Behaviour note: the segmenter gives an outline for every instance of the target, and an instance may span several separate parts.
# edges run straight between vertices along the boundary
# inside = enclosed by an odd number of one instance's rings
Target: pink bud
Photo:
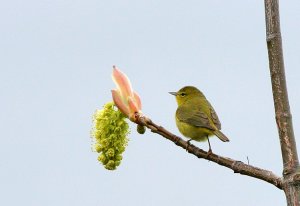
[[[139,95],[135,92],[133,92],[134,96],[134,101],[136,102],[138,110],[141,110],[142,108],[141,101]]]
[[[122,73],[116,66],[113,66],[113,72],[112,77],[117,87],[117,89],[111,90],[112,94],[113,100],[115,104],[120,110],[123,113],[133,121],[134,121],[135,115],[137,113],[141,112],[141,108],[142,106],[140,98],[138,94],[132,90],[132,89],[130,81],[126,75],[126,74]]]
[[[121,97],[118,91],[116,90],[111,90],[112,94],[113,100],[116,106],[120,109],[122,113],[128,116],[129,116],[129,113],[128,106],[123,102]]]
[[[128,99],[129,112],[130,110],[129,114],[130,113],[129,117],[130,119],[134,119],[135,113],[139,112],[139,110],[136,103],[134,101],[130,96]]]
[[[113,80],[115,83],[119,92],[121,93],[122,98],[124,98],[132,95],[132,89],[131,84],[127,76],[123,73],[115,66],[113,66],[113,72],[112,76]]]

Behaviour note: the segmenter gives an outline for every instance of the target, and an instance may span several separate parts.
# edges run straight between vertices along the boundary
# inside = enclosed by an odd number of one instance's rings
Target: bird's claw
[[[188,147],[189,149],[191,139],[187,141],[186,151],[188,152]]]
[[[207,158],[214,153],[212,151],[210,147],[207,153],[206,158]]]

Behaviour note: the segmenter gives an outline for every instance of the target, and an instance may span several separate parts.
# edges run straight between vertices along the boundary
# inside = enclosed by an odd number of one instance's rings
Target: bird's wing
[[[211,125],[208,117],[204,112],[199,110],[195,110],[187,109],[186,107],[182,106],[178,108],[176,112],[176,116],[179,121],[184,122],[188,124],[192,125],[196,127],[202,127],[207,128],[213,130],[215,130],[215,128]]]
[[[210,112],[212,119],[213,122],[218,129],[219,130],[221,130],[221,124],[217,115],[215,111],[211,105],[210,106]]]

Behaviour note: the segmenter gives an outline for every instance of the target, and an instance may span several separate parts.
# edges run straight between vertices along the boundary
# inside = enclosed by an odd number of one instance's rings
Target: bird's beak
[[[169,92],[169,94],[176,96],[177,96],[177,92]]]

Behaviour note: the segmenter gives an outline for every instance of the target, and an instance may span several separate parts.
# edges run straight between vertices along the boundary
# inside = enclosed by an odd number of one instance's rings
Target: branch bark
[[[233,170],[235,174],[238,173],[256,178],[267,182],[272,184],[281,190],[283,188],[282,179],[274,174],[273,172],[256,167],[252,166],[253,165],[246,164],[240,161],[218,155],[213,153],[211,154],[197,147],[192,144],[188,144],[188,142],[177,136],[173,134],[161,126],[157,125],[148,118],[138,113],[136,113],[135,119],[135,123],[140,125],[145,126],[151,130],[151,131],[160,135],[173,142],[177,145],[185,149],[190,153],[198,157],[198,158],[202,158],[213,162]]]
[[[283,164],[284,168],[283,175],[287,175],[293,173],[299,166],[298,158],[295,141],[292,122],[292,117],[290,111],[287,88],[286,85],[285,73],[283,56],[281,35],[280,28],[279,15],[278,0],[266,0],[265,3],[266,25],[266,34],[268,51],[269,57],[269,65],[271,77],[274,103],[276,119],[280,139],[282,154]]]
[[[288,205],[300,205],[300,181],[299,164],[292,122],[292,118],[290,110],[286,82],[282,46],[278,0],[265,0],[266,37],[269,60],[269,66],[271,77],[276,121],[279,135],[283,164],[283,186],[286,196]]]

